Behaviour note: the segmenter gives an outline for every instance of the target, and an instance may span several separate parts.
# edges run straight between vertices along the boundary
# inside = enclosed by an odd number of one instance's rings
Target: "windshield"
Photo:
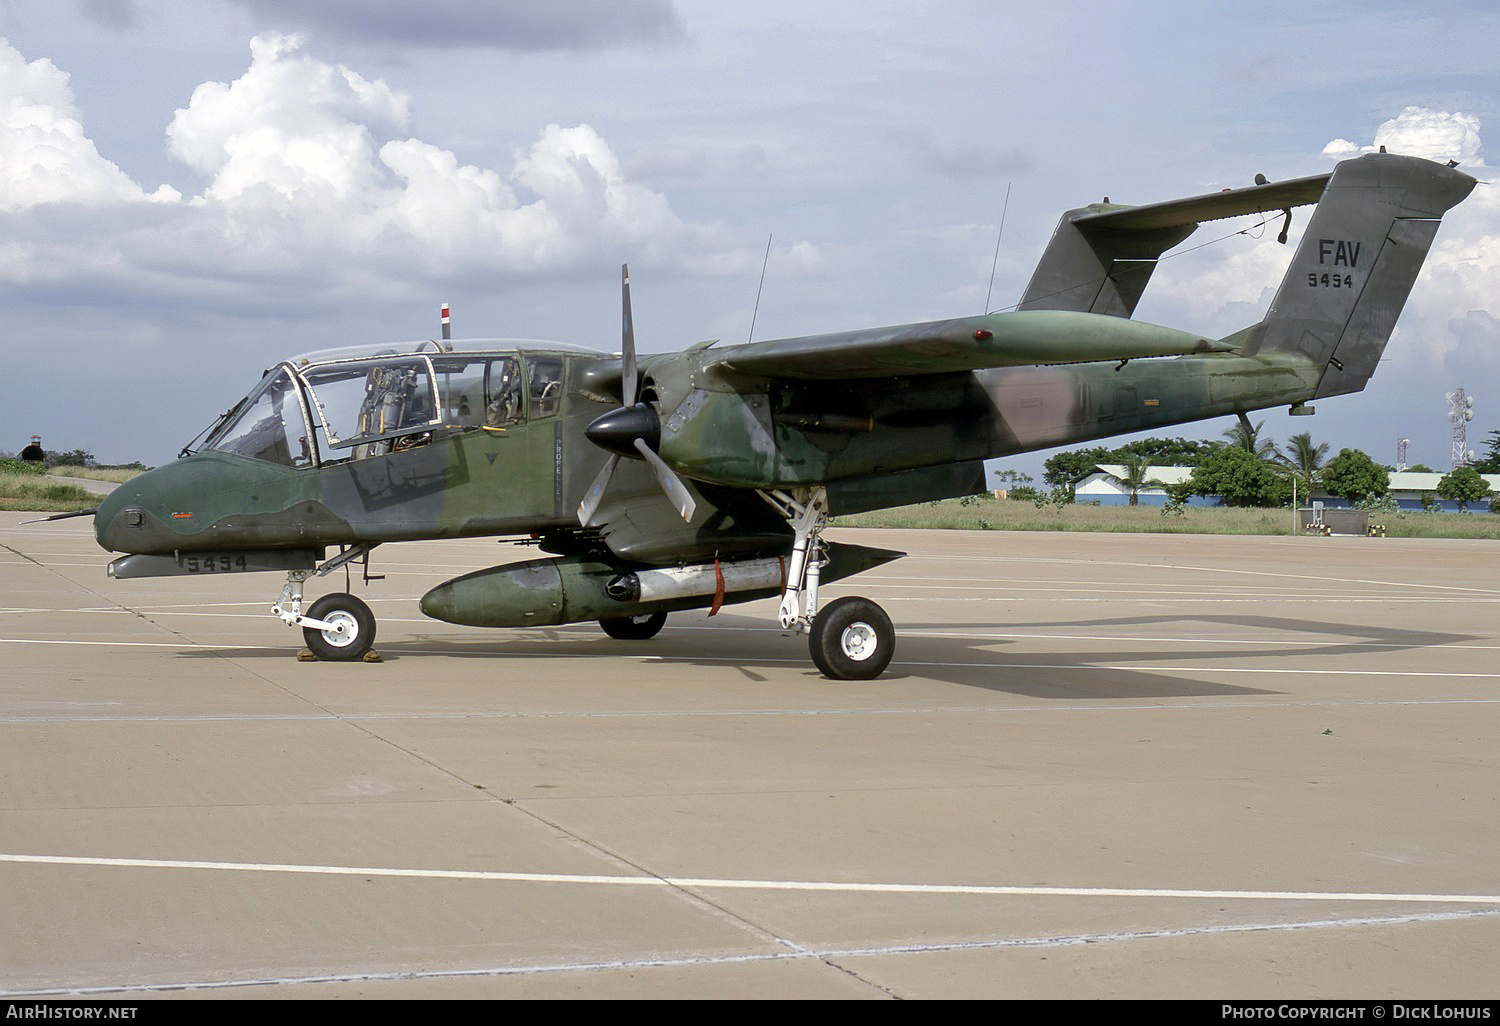
[[[285,368],[276,368],[264,379],[209,438],[206,448],[295,467],[311,465],[312,456],[300,395],[291,376]]]

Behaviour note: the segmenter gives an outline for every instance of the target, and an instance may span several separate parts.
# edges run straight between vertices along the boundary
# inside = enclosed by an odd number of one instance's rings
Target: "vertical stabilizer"
[[[1133,209],[1105,203],[1069,211],[1063,215],[1025,291],[1017,310],[1066,310],[1131,318],[1162,253],[1186,239],[1198,226],[1193,222],[1175,224],[1143,231],[1119,232],[1095,226],[1100,214]]]
[[[1293,352],[1324,368],[1315,397],[1361,391],[1374,371],[1435,236],[1443,214],[1466,197],[1477,183],[1472,177],[1424,158],[1375,153],[1340,162],[1327,184],[1265,319],[1246,334],[1245,354]]]

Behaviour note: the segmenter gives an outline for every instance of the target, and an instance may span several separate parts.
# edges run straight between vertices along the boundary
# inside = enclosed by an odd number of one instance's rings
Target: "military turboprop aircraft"
[[[780,595],[779,622],[808,634],[813,662],[831,679],[870,679],[886,670],[896,633],[879,605],[851,596],[819,606],[819,586],[900,557],[901,553],[822,539],[829,516],[982,491],[983,459],[1282,405],[1305,415],[1310,400],[1362,390],[1375,368],[1445,212],[1470,194],[1476,180],[1439,162],[1381,152],[1343,161],[1331,173],[1143,206],[1100,203],[1065,212],[1015,312],[735,345],[705,342],[676,353],[636,358],[627,269],[623,278],[623,349],[617,356],[551,343],[434,341],[318,352],[279,363],[177,460],[120,486],[96,509],[96,538],[105,549],[129,554],[109,564],[114,578],[269,571],[287,574],[274,614],[302,629],[309,649],[321,659],[359,659],[372,647],[377,625],[367,605],[349,593],[326,594],[303,609],[303,583],[368,559],[377,544],[417,539],[511,535],[549,555],[475,571],[435,587],[420,600],[424,614],[452,623],[486,627],[530,627],[596,620],[612,638],[650,639],[672,612]],[[1158,259],[1206,220],[1291,209],[1318,204],[1264,320],[1220,340],[1130,320]]]

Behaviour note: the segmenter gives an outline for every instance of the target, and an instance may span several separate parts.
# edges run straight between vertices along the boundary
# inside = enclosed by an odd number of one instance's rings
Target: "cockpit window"
[[[521,421],[526,413],[520,361],[515,355],[485,355],[433,357],[444,422],[463,429],[502,428]]]
[[[548,417],[558,412],[561,397],[563,363],[560,358],[544,357],[528,357],[529,385],[531,401],[531,417],[536,418]]]
[[[485,399],[486,374],[489,360],[482,357],[445,357],[433,359],[443,419],[447,423],[463,429],[476,428],[482,423]]]
[[[435,405],[431,365],[425,357],[407,357],[343,363],[311,367],[300,374],[309,388],[309,397],[319,423],[316,430],[325,459],[362,458],[410,446],[441,421]]]
[[[245,401],[234,416],[210,438],[207,448],[294,467],[309,466],[312,462],[310,443],[298,389],[286,369],[279,369],[269,375]]]
[[[525,414],[519,362],[515,357],[506,357],[493,362],[490,367],[488,398],[485,413],[485,427],[500,427],[520,421]]]

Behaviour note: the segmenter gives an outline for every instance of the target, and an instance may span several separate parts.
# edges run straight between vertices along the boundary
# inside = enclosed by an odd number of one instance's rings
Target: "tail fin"
[[[1235,337],[1245,339],[1244,354],[1287,352],[1301,355],[1324,368],[1315,398],[1361,391],[1376,368],[1445,212],[1464,199],[1477,183],[1472,177],[1424,158],[1374,153],[1339,163],[1327,184],[1264,321]]]

